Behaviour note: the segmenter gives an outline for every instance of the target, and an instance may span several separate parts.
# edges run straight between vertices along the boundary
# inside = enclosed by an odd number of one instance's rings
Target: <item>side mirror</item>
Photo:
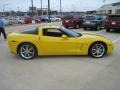
[[[67,39],[69,38],[65,35],[62,35],[62,38]]]

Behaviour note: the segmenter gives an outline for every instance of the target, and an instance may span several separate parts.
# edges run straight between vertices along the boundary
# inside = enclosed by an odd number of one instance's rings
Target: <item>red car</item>
[[[83,20],[84,19],[80,16],[68,15],[70,16],[64,16],[62,19],[62,25],[67,28],[71,27],[75,28],[79,29],[78,28],[82,27]]]
[[[118,30],[120,30],[120,15],[108,15],[105,21],[105,22],[104,26],[107,32],[110,32],[111,29]]]
[[[37,19],[36,19],[29,17],[30,18],[25,18],[24,20],[25,24],[37,23],[41,23],[41,20]]]

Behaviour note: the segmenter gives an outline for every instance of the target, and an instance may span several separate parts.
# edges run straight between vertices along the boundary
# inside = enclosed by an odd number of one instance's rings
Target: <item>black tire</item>
[[[18,24],[23,24],[20,22],[18,22]]]
[[[70,28],[67,26],[65,26],[65,28]]]
[[[85,27],[82,29],[87,30],[87,28]]]
[[[106,29],[106,32],[110,32],[110,29]]]
[[[92,44],[91,44],[88,51],[88,55],[94,58],[101,58],[105,55],[107,51],[107,47],[106,44],[105,44],[102,42],[96,42]]]
[[[24,43],[18,46],[18,53],[21,58],[25,60],[30,60],[36,57],[37,55],[37,50],[35,46],[33,44],[29,43]]]

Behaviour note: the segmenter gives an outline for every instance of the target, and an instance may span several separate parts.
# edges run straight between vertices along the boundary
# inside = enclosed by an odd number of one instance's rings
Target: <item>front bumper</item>
[[[112,43],[113,44],[108,44],[107,51],[108,54],[111,54],[112,53],[114,48],[114,44]]]

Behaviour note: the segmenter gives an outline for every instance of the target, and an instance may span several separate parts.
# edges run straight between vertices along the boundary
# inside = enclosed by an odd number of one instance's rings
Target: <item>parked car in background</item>
[[[55,16],[51,16],[50,18],[51,22],[61,21],[60,20],[62,19],[60,18]]]
[[[35,19],[35,23],[41,23],[42,21],[38,19]]]
[[[111,29],[118,30],[120,30],[120,15],[108,15],[105,21],[105,22],[104,26],[107,32],[110,32]]]
[[[54,16],[58,19],[59,19],[60,22],[62,17],[63,16],[58,15]]]
[[[32,18],[33,17],[29,17],[24,19],[25,24],[37,23],[41,23],[41,20]]]
[[[67,28],[72,27],[77,29],[81,27],[82,27],[83,21],[83,20],[82,16],[69,15],[67,16],[63,16],[62,19],[62,25]]]
[[[35,20],[33,18],[29,17],[28,17],[24,19],[25,24],[28,24],[35,23]]]
[[[9,20],[10,19],[5,18],[0,19],[5,23],[6,26],[11,25],[14,23]]]
[[[90,28],[97,30],[103,29],[102,28],[104,24],[104,17],[100,16],[86,16],[84,20],[83,26],[84,30],[88,29],[88,28],[92,29]]]
[[[56,16],[50,16],[50,21],[52,22],[61,21],[61,18],[60,18]],[[38,19],[44,22],[48,22],[49,19],[48,16],[39,16]]]
[[[46,16],[40,16],[37,18],[43,22],[48,22],[48,17]]]
[[[20,18],[18,21],[18,24],[25,24],[24,18]]]

